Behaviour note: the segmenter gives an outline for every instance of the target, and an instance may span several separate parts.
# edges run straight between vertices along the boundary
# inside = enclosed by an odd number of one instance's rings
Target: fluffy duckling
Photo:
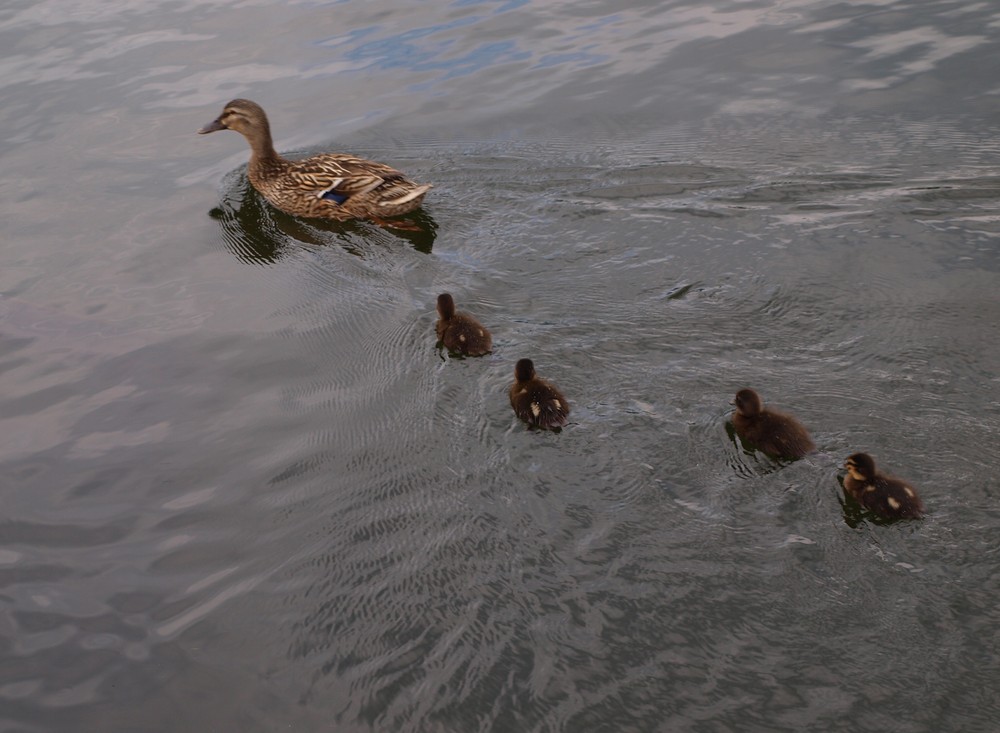
[[[200,135],[222,130],[235,130],[244,136],[252,149],[247,172],[250,182],[258,192],[274,206],[291,215],[344,221],[357,218],[368,219],[380,224],[402,228],[413,227],[402,223],[385,222],[381,218],[399,216],[410,212],[419,207],[431,185],[415,183],[390,166],[347,154],[324,153],[300,160],[286,160],[274,150],[268,119],[263,109],[251,100],[235,99],[227,104],[219,117],[199,130]]]
[[[518,361],[515,368],[515,381],[509,391],[510,402],[517,416],[528,423],[529,427],[558,428],[565,426],[570,408],[569,404],[559,390],[552,384],[537,377],[533,363],[530,359],[525,358]]]
[[[866,509],[888,519],[909,518],[921,518],[924,513],[924,507],[914,488],[904,481],[878,472],[873,458],[867,453],[855,453],[848,457],[844,465],[848,472],[844,479],[844,490]]]
[[[736,432],[743,441],[752,445],[764,453],[777,458],[789,460],[800,458],[816,449],[815,445],[808,432],[794,417],[777,411],[764,408],[762,400],[758,393],[751,389],[742,389],[737,393],[733,403],[736,408],[732,414],[732,421]]]
[[[489,353],[492,348],[492,340],[490,332],[474,317],[466,313],[456,311],[454,300],[450,294],[445,293],[438,295],[437,308],[439,316],[436,326],[437,337],[449,351],[467,356],[479,356]]]

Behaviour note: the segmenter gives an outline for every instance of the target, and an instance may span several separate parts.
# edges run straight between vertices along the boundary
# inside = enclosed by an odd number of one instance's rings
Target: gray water
[[[1000,8],[993,3],[871,0],[492,2],[11,0],[0,12],[2,266],[0,270],[0,731],[616,731],[996,731],[1000,722],[998,495],[1000,364]],[[246,184],[247,145],[236,133],[194,134],[239,95],[267,108],[279,151],[342,150],[377,158],[433,184],[416,233],[297,220],[270,209]],[[809,425],[820,451],[788,466],[743,450],[726,432],[730,400],[745,385]],[[845,504],[838,479],[844,457],[860,449],[919,488],[929,511],[923,521],[883,524]],[[523,355],[568,395],[573,422],[559,434],[526,430],[513,416],[504,393]],[[453,360],[434,349],[434,299],[446,290],[494,331],[492,356]]]

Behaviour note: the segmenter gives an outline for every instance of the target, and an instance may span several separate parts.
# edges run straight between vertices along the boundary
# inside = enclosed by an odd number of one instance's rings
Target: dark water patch
[[[955,179],[943,181],[914,182],[907,189],[908,198],[923,202],[959,202],[969,200],[984,199],[994,201],[1000,196],[1000,180],[995,176],[988,175],[982,177],[967,179]]]
[[[90,547],[111,544],[124,538],[128,533],[128,525],[116,524],[94,527],[85,527],[77,525],[67,525],[9,520],[0,525],[0,538],[6,544],[29,544],[45,547],[85,546]]]
[[[819,177],[815,179],[781,180],[760,182],[735,195],[719,198],[728,203],[749,205],[772,204],[776,205],[787,204],[816,207],[822,205],[835,207],[838,205],[816,200],[818,198],[833,197],[847,201],[851,200],[851,194],[887,188],[893,185],[895,181],[871,179],[867,177],[854,175],[834,175]]]

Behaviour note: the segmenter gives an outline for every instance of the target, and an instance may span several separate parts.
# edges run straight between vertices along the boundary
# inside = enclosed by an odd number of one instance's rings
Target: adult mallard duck
[[[781,459],[789,460],[801,458],[816,448],[806,428],[793,417],[775,410],[765,409],[764,404],[758,393],[751,389],[742,389],[736,395],[733,403],[736,408],[732,414],[733,427],[740,438],[766,454]]]
[[[342,221],[358,218],[369,219],[384,225],[399,226],[381,220],[409,213],[419,207],[431,185],[415,183],[390,166],[347,154],[324,153],[300,160],[288,160],[279,155],[274,149],[267,116],[259,105],[249,100],[235,99],[227,104],[218,118],[201,128],[199,135],[222,130],[235,130],[245,137],[252,150],[248,167],[249,180],[261,195],[277,208],[296,216],[324,218]]]
[[[515,381],[509,391],[510,402],[518,418],[527,422],[530,427],[553,428],[560,428],[566,425],[570,406],[560,391],[552,384],[537,377],[532,360],[525,358],[518,361],[515,368]]]
[[[492,340],[490,332],[475,318],[467,313],[456,311],[454,300],[450,294],[445,293],[438,295],[437,308],[439,316],[436,326],[437,337],[449,351],[468,356],[479,356],[489,353],[492,348]]]
[[[914,488],[904,481],[878,472],[873,458],[867,453],[855,453],[848,457],[844,465],[848,472],[844,479],[844,490],[865,508],[887,519],[908,518],[921,518],[924,513],[924,507]]]

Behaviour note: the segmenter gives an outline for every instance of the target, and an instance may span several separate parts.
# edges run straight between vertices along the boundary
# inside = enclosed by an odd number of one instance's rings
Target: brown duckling
[[[291,215],[322,218],[344,221],[357,218],[368,219],[380,224],[406,229],[414,225],[386,222],[381,218],[399,216],[410,212],[419,207],[431,185],[415,183],[390,166],[348,154],[325,153],[294,161],[282,157],[274,149],[267,116],[259,105],[249,100],[235,99],[227,104],[219,117],[199,130],[200,135],[222,130],[235,130],[244,136],[251,148],[247,177],[256,190],[274,206]]]
[[[733,404],[737,407],[732,414],[732,421],[736,432],[743,441],[752,445],[764,453],[777,458],[789,460],[800,458],[816,449],[815,445],[808,432],[794,417],[777,411],[764,408],[762,400],[758,393],[751,389],[742,389],[737,393]]]
[[[559,428],[566,425],[570,406],[566,399],[554,385],[537,377],[533,363],[530,359],[525,358],[518,361],[515,368],[515,381],[509,391],[510,402],[517,416],[531,427],[550,428]]]
[[[873,458],[867,453],[855,453],[848,457],[844,465],[848,472],[844,479],[844,490],[866,509],[887,519],[908,518],[921,518],[924,513],[924,507],[914,488],[904,481],[878,472]]]
[[[454,300],[450,294],[445,293],[438,295],[437,308],[439,316],[436,326],[437,337],[449,351],[468,356],[479,356],[489,353],[492,348],[492,340],[490,332],[474,317],[466,313],[456,311]]]

